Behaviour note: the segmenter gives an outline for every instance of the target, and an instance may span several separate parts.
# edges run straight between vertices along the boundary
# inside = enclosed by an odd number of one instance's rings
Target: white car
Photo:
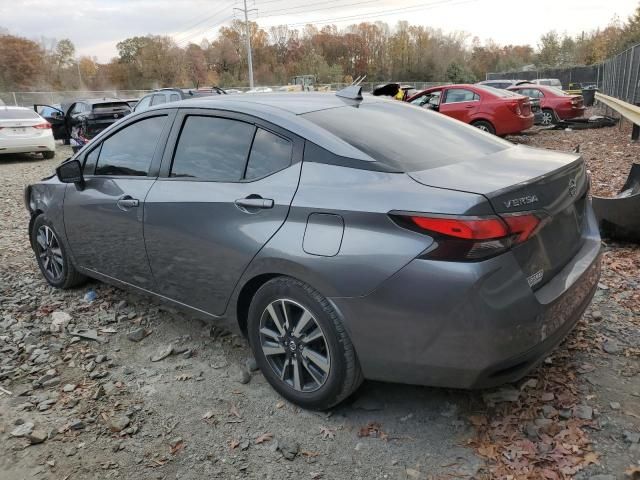
[[[15,153],[42,153],[45,159],[52,159],[55,155],[55,142],[52,131],[51,124],[33,110],[24,107],[4,106],[0,108],[0,154]]]

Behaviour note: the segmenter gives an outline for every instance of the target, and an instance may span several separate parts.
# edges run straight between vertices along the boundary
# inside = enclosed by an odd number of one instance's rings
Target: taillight
[[[391,215],[399,225],[409,229],[430,235],[434,238],[434,245],[421,257],[431,259],[453,261],[475,261],[487,259],[502,253],[532,237],[542,225],[541,218],[534,214],[528,213],[517,213],[498,216],[475,217],[455,216]]]
[[[520,104],[517,102],[512,102],[507,104],[510,109],[517,115],[521,115],[521,111]]]
[[[33,128],[40,129],[51,129],[52,127],[50,123],[46,122],[45,123],[34,125]]]

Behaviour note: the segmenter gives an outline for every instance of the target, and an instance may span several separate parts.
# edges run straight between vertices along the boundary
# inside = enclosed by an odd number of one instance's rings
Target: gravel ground
[[[572,335],[540,368],[518,384],[493,391],[469,392],[368,382],[345,404],[326,413],[304,411],[280,399],[253,366],[246,340],[139,295],[96,282],[65,292],[48,288],[38,271],[26,235],[27,216],[22,199],[22,186],[41,178],[71,152],[61,145],[55,160],[46,161],[30,156],[0,157],[0,437],[0,479],[89,479],[122,478],[157,479],[246,478],[347,479],[526,478],[626,478],[624,472],[640,466],[640,365],[638,303],[638,246],[607,244],[604,276],[594,303]],[[614,193],[639,149],[628,142],[628,132],[617,127],[598,131],[568,132],[540,132],[511,139],[519,142],[568,150],[578,142],[594,176],[594,191]],[[612,168],[620,178],[610,179]]]

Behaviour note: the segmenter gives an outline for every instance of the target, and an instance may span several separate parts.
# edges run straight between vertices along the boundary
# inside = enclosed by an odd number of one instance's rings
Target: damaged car
[[[63,140],[65,144],[70,144],[76,152],[91,139],[112,124],[130,113],[131,108],[127,101],[115,98],[105,98],[77,100],[56,105],[48,105],[36,104],[33,108],[53,126],[54,138]]]

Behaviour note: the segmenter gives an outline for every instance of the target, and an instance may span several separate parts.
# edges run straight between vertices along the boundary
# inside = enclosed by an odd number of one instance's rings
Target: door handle
[[[117,200],[117,204],[118,208],[124,211],[128,210],[131,208],[138,207],[139,205],[139,200],[137,199],[132,198],[131,196],[125,195]]]
[[[261,197],[255,196],[256,197],[251,196],[249,197],[235,200],[235,205],[242,209],[269,209],[274,207],[274,199],[266,199]]]
[[[474,105],[469,105],[465,106],[465,108],[469,109],[474,107]]]

